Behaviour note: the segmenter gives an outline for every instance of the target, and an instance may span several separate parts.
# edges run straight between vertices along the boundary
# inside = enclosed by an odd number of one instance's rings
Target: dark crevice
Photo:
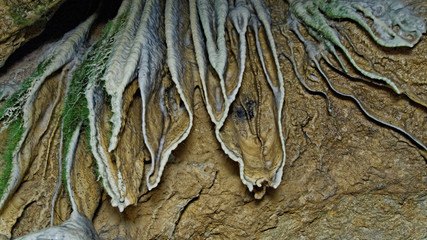
[[[172,236],[174,235],[175,231],[177,228],[182,216],[183,216],[184,213],[190,205],[192,203],[196,201],[200,198],[201,193],[203,189],[203,187],[198,194],[198,195],[188,201],[186,205],[184,206],[180,212],[178,217],[176,221],[175,222],[175,226],[171,235]]]
[[[52,18],[48,21],[44,30],[40,35],[32,39],[23,45],[12,54],[6,61],[4,66],[0,70],[0,75],[4,74],[5,70],[17,62],[22,61],[25,56],[39,48],[48,42],[54,42],[61,38],[64,34],[73,29],[79,24],[85,20],[97,9],[100,2],[102,1],[100,12],[101,14],[99,17],[98,21],[105,22],[114,17],[121,3],[121,0],[68,0],[63,3],[55,13]]]

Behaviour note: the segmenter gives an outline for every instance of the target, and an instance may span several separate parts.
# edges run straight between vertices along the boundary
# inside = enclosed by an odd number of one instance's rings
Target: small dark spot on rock
[[[254,119],[255,114],[254,116],[254,110],[256,105],[255,101],[246,99],[246,105],[248,112],[249,119],[250,121],[253,117]]]
[[[244,109],[241,107],[236,107],[235,112],[237,117],[240,119],[244,120],[245,116],[246,118],[246,113]]]

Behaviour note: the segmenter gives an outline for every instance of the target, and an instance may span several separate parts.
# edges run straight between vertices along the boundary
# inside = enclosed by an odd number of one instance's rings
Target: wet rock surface
[[[77,205],[81,213],[91,220],[100,238],[105,239],[337,239],[420,239],[427,238],[427,168],[426,157],[418,146],[397,132],[368,119],[351,100],[331,92],[317,70],[307,59],[304,46],[295,35],[286,29],[287,3],[283,1],[266,1],[272,20],[272,29],[284,82],[285,102],[282,117],[283,133],[286,139],[286,162],[281,183],[276,189],[266,188],[263,198],[258,201],[241,181],[238,163],[227,157],[215,135],[215,127],[206,109],[200,79],[196,78],[192,96],[193,126],[188,137],[173,152],[165,168],[159,185],[149,192],[144,183],[150,167],[150,155],[141,136],[142,107],[136,79],[126,89],[124,96],[123,125],[117,148],[111,158],[125,178],[131,204],[121,212],[111,205],[111,200],[99,180],[95,160],[91,153],[87,133],[82,134],[76,152],[74,166],[70,174]],[[22,152],[26,170],[23,179],[0,213],[0,238],[15,238],[49,227],[51,218],[55,226],[70,218],[72,210],[68,195],[63,185],[59,188],[53,212],[51,208],[59,173],[60,126],[59,121],[64,103],[67,72],[73,67],[72,63],[47,78],[35,103],[33,125]],[[414,48],[390,49],[377,46],[367,33],[352,22],[344,21],[341,26],[357,48],[358,62],[371,62],[376,70],[389,78],[394,79],[409,92],[425,103],[427,90],[427,40],[425,34]],[[376,116],[408,131],[423,143],[427,142],[427,109],[388,88],[346,77],[320,61],[322,68],[338,90],[357,96],[367,110]],[[290,52],[288,40],[292,41],[296,66],[311,88],[320,89],[329,94],[332,112],[328,113],[328,100],[320,94],[310,94],[299,82],[294,72],[292,64],[286,57]],[[2,74],[0,84],[9,80],[20,69],[31,63],[24,57]],[[252,102],[240,96],[239,103],[247,109],[240,116],[251,119]],[[254,94],[250,90],[254,83],[247,81],[241,93]],[[239,118],[239,107],[235,107],[232,112]],[[101,134],[108,137],[110,133],[103,127]],[[102,124],[110,124],[106,116]],[[33,55],[42,54],[39,49]],[[255,72],[248,66],[247,72]]]

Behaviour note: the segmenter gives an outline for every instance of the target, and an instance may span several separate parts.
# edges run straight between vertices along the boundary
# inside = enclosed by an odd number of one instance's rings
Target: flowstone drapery
[[[68,73],[64,104],[60,118],[61,146],[59,150],[62,179],[71,199],[73,212],[80,212],[74,200],[73,189],[70,175],[77,146],[84,137],[97,164],[97,172],[103,187],[111,198],[111,204],[123,211],[127,206],[136,204],[144,171],[144,162],[136,156],[146,148],[150,154],[151,166],[145,177],[149,191],[160,184],[163,171],[173,151],[190,133],[193,122],[193,91],[197,86],[201,89],[206,109],[214,126],[215,135],[225,153],[239,165],[240,178],[250,191],[255,193],[255,198],[262,198],[267,187],[278,188],[284,173],[286,132],[283,127],[285,94],[283,71],[293,71],[307,91],[323,94],[330,101],[325,91],[313,89],[306,83],[305,75],[300,73],[294,59],[293,44],[289,35],[293,34],[304,44],[308,60],[313,64],[333,92],[353,100],[369,118],[402,134],[424,153],[427,149],[423,142],[401,128],[385,121],[366,110],[362,102],[351,94],[338,90],[323,70],[322,62],[344,75],[388,87],[398,94],[404,94],[424,108],[427,104],[394,80],[382,75],[372,65],[359,63],[353,53],[358,51],[342,28],[340,20],[351,20],[364,29],[377,44],[386,47],[413,47],[426,31],[425,19],[418,16],[400,1],[336,0],[288,0],[289,12],[283,33],[288,40],[289,52],[286,56],[294,69],[281,69],[268,8],[263,0],[145,0],[123,0],[116,17],[106,24],[100,37],[89,46],[88,35],[99,13],[95,13],[65,36],[46,53],[34,74],[25,80],[21,88],[2,103],[0,110],[1,131],[3,142],[1,147],[0,210],[13,194],[29,165],[27,157],[22,151],[30,130],[36,127],[32,118],[35,100],[47,77],[67,64],[72,67]],[[141,134],[144,138],[133,150],[135,159],[129,159],[121,148],[120,140],[125,137],[126,116],[129,105],[124,98],[126,91],[137,92],[132,83],[136,78],[142,102]],[[131,163],[135,166],[130,171],[124,166]],[[308,32],[309,38],[303,36],[302,31]]]

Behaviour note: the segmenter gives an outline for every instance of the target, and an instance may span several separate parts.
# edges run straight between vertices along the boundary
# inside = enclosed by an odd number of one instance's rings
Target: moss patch
[[[15,24],[22,26],[26,26],[30,25],[31,21],[27,18],[27,12],[28,12],[25,8],[17,6],[11,6],[9,10],[9,14]]]
[[[10,119],[17,116],[15,114],[19,114],[25,101],[25,95],[29,90],[35,80],[43,75],[52,60],[50,57],[49,59],[41,62],[37,67],[33,74],[29,78],[25,79],[20,89],[16,91],[13,95],[8,98],[0,109],[0,120],[5,120]]]
[[[42,16],[49,12],[49,4],[37,3],[33,3],[28,3],[11,4],[8,11],[9,15],[15,24],[16,24],[23,27],[32,25],[36,19],[29,17],[34,15],[41,16]]]
[[[12,170],[14,153],[18,144],[21,139],[23,134],[23,130],[22,126],[23,122],[22,118],[19,118],[12,123],[11,123],[5,133],[6,135],[5,140],[5,144],[1,150],[0,154],[0,158],[3,163],[2,169],[0,169],[0,199],[1,199],[8,184]]]
[[[62,117],[63,117],[62,124],[64,147],[64,156],[68,154],[69,147],[74,130],[78,127],[78,124],[83,123],[83,131],[87,132],[89,141],[90,137],[89,131],[85,130],[89,123],[88,117],[89,111],[85,94],[86,89],[89,82],[92,84],[101,85],[101,79],[106,69],[106,63],[108,62],[114,42],[114,36],[119,32],[125,21],[127,14],[126,12],[114,20],[109,22],[104,28],[101,38],[89,49],[88,53],[82,63],[78,67],[73,74],[67,94]],[[66,182],[66,174],[65,167],[67,163],[63,161],[62,181]]]

